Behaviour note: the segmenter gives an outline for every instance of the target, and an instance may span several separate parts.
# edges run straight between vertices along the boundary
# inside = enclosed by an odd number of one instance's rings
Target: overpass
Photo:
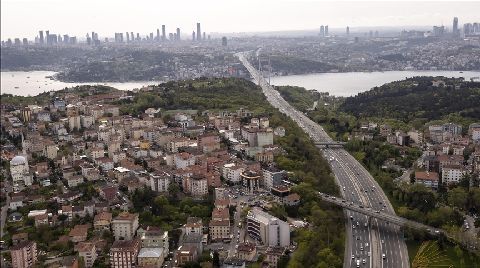
[[[324,148],[335,148],[335,147],[339,148],[343,147],[346,143],[347,142],[333,141],[327,141],[321,142],[315,142],[315,144],[317,147]]]
[[[363,214],[368,216],[374,218],[400,226],[428,232],[433,235],[438,235],[443,234],[449,239],[464,246],[469,250],[478,254],[479,254],[480,239],[467,235],[453,235],[445,231],[445,230],[433,227],[395,215],[378,210],[373,210],[372,208],[350,202],[344,199],[332,196],[319,192],[321,199],[329,203],[337,205],[343,208]]]

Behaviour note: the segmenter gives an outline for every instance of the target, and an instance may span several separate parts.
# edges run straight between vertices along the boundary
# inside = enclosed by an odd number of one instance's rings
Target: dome
[[[15,156],[10,162],[11,165],[18,165],[25,164],[27,162],[25,157],[21,156]]]

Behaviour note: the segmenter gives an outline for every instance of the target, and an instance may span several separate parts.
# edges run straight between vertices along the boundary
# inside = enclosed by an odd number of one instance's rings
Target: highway
[[[356,212],[345,210],[347,219],[344,267],[390,267],[394,268],[401,267],[409,267],[408,251],[401,232],[398,226],[386,222],[375,218],[370,220],[366,215]],[[325,158],[329,161],[337,182],[340,187],[343,198],[349,202],[393,215],[395,213],[389,201],[379,186],[366,169],[342,148],[320,148]],[[259,84],[269,103],[291,118],[309,135],[316,144],[335,143],[327,134],[322,127],[294,108],[280,96],[280,95],[248,61],[246,55],[250,52],[236,53],[236,55],[250,73],[254,80]]]

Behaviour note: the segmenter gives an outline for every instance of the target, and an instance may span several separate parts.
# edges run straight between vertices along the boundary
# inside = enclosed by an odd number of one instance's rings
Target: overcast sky
[[[467,22],[480,21],[480,1],[459,2],[435,1],[420,2],[416,1],[337,1],[333,2],[316,0],[134,0],[1,0],[1,39],[24,37],[31,39],[38,35],[38,30],[48,30],[52,33],[69,34],[73,36],[84,37],[87,32],[96,31],[101,36],[113,36],[113,32],[139,32],[143,34],[154,32],[163,24],[167,25],[167,32],[172,32],[179,26],[183,35],[190,36],[195,27],[195,22],[201,22],[203,32],[241,32],[315,29],[324,24],[328,24],[330,28],[343,28],[348,25],[353,29],[360,26],[419,26],[444,25],[451,28],[453,16],[458,16],[460,26]]]

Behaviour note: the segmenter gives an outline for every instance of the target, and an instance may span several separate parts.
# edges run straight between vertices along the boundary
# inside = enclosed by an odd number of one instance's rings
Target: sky
[[[139,32],[143,35],[153,32],[163,24],[167,26],[167,32],[174,32],[177,27],[181,28],[182,36],[191,36],[192,31],[196,30],[196,22],[201,22],[202,31],[209,33],[227,33],[302,30],[316,29],[321,25],[329,25],[330,29],[350,27],[351,31],[355,31],[355,27],[392,26],[421,26],[444,25],[451,28],[453,16],[459,17],[459,24],[476,21],[480,23],[480,1],[383,1],[332,1],[308,0],[134,0],[1,0],[1,39],[24,37],[31,39],[38,35],[38,30],[48,30],[52,33],[81,37],[85,37],[87,32],[96,31],[100,37],[113,36],[115,32]]]

